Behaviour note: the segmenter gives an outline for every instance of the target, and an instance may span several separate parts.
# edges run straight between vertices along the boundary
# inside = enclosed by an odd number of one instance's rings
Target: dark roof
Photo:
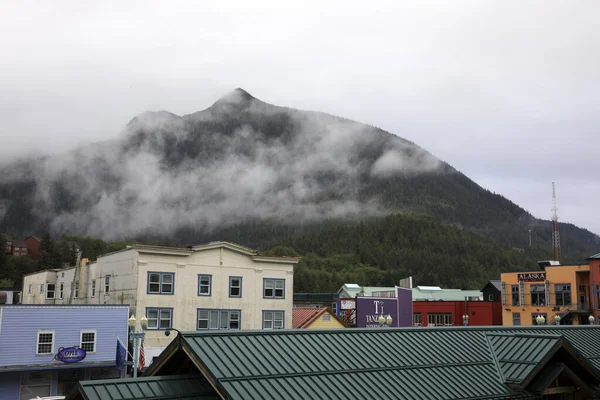
[[[484,287],[481,291],[483,291],[490,285],[494,287],[497,291],[501,292],[501,280],[490,280]]]
[[[25,248],[27,247],[27,243],[23,240],[13,240],[12,242],[12,246],[18,248]]]
[[[77,389],[65,398],[71,400],[107,400],[160,399],[172,399],[176,398],[182,400],[205,399],[205,400],[220,399],[202,376],[174,375],[172,376],[146,377],[123,379],[116,379],[81,381],[77,384]]]
[[[192,361],[224,398],[235,400],[258,398],[263,399],[363,399],[367,398],[390,399],[401,398],[412,399],[432,398],[441,399],[509,399],[534,398],[533,394],[520,386],[537,378],[559,349],[568,348],[578,362],[578,374],[595,377],[599,375],[600,357],[600,328],[593,326],[537,326],[533,327],[481,327],[365,329],[197,332],[183,333],[166,348],[161,356],[146,371],[146,375],[161,375],[161,368],[170,369],[168,360],[176,354],[188,354]],[[593,386],[598,390],[599,377]]]

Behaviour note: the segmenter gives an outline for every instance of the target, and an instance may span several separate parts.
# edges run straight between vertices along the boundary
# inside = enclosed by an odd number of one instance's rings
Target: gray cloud
[[[169,140],[175,138],[186,143],[199,132],[190,131],[189,121],[223,120],[219,114],[233,112],[243,102],[236,91],[220,100],[214,107],[185,117],[163,112],[142,114],[131,121],[120,139],[46,159],[33,175],[37,183],[35,211],[41,215],[53,214],[52,228],[57,231],[74,231],[105,238],[121,238],[159,229],[169,232],[184,227],[209,230],[230,226],[248,218],[276,218],[290,222],[296,222],[343,216],[350,214],[380,215],[382,208],[375,200],[359,201],[357,196],[359,176],[370,171],[375,175],[387,177],[391,173],[415,174],[434,171],[441,165],[437,159],[420,148],[401,140],[394,140],[374,163],[357,155],[371,140],[384,138],[375,128],[319,113],[285,110],[297,130],[291,139],[267,139],[264,132],[255,132],[251,126],[243,126],[228,136],[223,132],[203,132],[202,140],[219,144],[210,148],[218,153],[205,164],[201,156],[185,159],[179,164],[165,168],[165,137],[162,132],[167,131]],[[66,183],[66,191],[76,198],[81,211],[49,212],[59,206],[53,187],[57,180]],[[279,113],[283,110],[254,100],[250,110],[257,115]],[[146,131],[141,147],[128,151],[123,150],[140,128]],[[333,179],[323,180],[323,174],[332,175]]]
[[[417,143],[487,187],[510,198],[539,217],[549,218],[551,181],[558,183],[561,218],[600,233],[600,221],[594,218],[600,183],[594,173],[600,166],[595,149],[599,148],[600,60],[599,3],[592,0],[576,2],[540,1],[513,3],[502,1],[415,2],[381,1],[374,5],[363,2],[257,2],[224,1],[208,5],[189,1],[104,2],[95,4],[64,0],[41,5],[31,1],[10,2],[1,6],[0,35],[4,61],[0,65],[0,159],[5,161],[24,154],[58,153],[82,144],[118,137],[131,117],[147,110],[168,110],[179,115],[190,114],[206,106],[233,87],[241,87],[271,103],[318,110],[374,124]],[[336,167],[335,156],[322,155],[315,162]]]

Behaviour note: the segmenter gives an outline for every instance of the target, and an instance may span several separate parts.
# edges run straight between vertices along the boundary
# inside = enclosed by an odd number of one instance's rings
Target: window
[[[47,285],[46,292],[46,299],[54,299],[55,297],[55,284],[48,283]]]
[[[532,325],[538,325],[537,321],[536,320],[538,316],[542,316],[544,319],[544,324],[546,324],[548,323],[547,314],[545,313],[538,313],[536,314],[532,313]]]
[[[331,314],[330,314],[327,312],[325,312],[322,316],[322,320],[326,322],[332,321],[331,320]]]
[[[571,295],[571,284],[555,284],[555,291],[556,305],[561,306],[570,306],[572,302],[571,301],[572,296]]]
[[[148,320],[148,329],[168,329],[172,327],[172,308],[146,308],[146,317]]]
[[[242,297],[242,277],[229,277],[229,297]]]
[[[413,313],[413,326],[422,326],[422,314],[420,313]]]
[[[600,285],[597,284],[595,287],[596,289],[596,305],[595,305],[597,309],[600,309]]]
[[[40,287],[39,292],[40,294],[44,293],[44,284],[41,284]]]
[[[92,280],[91,285],[92,283],[91,288],[91,297],[95,297],[96,293],[96,280]]]
[[[170,273],[148,272],[148,294],[173,294],[174,292],[173,281],[174,283],[174,273]]]
[[[545,304],[545,285],[530,285],[531,303],[531,305],[538,306],[544,306]]]
[[[20,400],[28,400],[32,398],[43,398],[50,395],[51,391],[52,377],[53,371],[42,371],[38,370],[36,371],[30,371],[21,373],[20,383],[21,389],[21,393]]]
[[[211,296],[211,291],[212,275],[198,275],[198,295],[201,296]]]
[[[211,329],[228,330],[236,330],[240,329],[240,320],[241,310],[229,310],[207,309],[198,309],[197,312],[198,319],[197,330]]]
[[[488,297],[488,301],[494,301],[494,294],[489,294]]]
[[[520,305],[519,300],[519,286],[517,285],[511,285],[511,292],[512,306],[518,306]]]
[[[512,314],[513,326],[520,326],[521,324],[520,317],[520,313],[514,313]]]
[[[524,281],[520,281],[519,283],[520,299],[520,305],[523,306],[525,305],[525,290]]]
[[[64,278],[64,272],[62,272],[61,275],[62,278]]]
[[[64,298],[64,283],[60,283],[59,288],[59,298],[62,299]]]
[[[36,348],[37,350],[36,354],[41,355],[52,354],[54,353],[53,349],[54,339],[54,331],[37,331],[37,344]]]
[[[263,329],[284,329],[284,311],[263,311]]]
[[[75,290],[74,297],[77,298],[79,297],[79,283],[77,280],[75,283]]]
[[[105,295],[108,295],[110,290],[110,276],[105,276],[104,281],[104,291]]]
[[[281,299],[285,298],[285,279],[264,279],[263,288],[264,286],[263,295],[264,298],[281,298]]]
[[[32,290],[32,284],[29,284],[28,287],[28,293],[31,294]]]
[[[87,331],[81,331],[80,336],[80,348],[84,350],[87,353],[94,353],[96,349],[95,347],[96,343],[95,338],[96,340],[96,331],[94,330],[91,330]]]
[[[450,313],[428,313],[428,326],[451,326],[453,325],[452,318],[452,314]]]

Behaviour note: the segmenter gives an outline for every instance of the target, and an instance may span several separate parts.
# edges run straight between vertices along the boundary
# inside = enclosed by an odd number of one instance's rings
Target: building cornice
[[[296,257],[280,257],[264,256],[260,256],[256,255],[252,257],[253,261],[258,262],[276,263],[280,264],[282,263],[287,264],[291,264],[293,265],[298,263],[301,259],[302,258]]]

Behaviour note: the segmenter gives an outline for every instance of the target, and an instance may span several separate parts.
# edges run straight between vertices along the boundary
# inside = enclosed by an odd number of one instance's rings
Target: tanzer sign
[[[360,297],[356,299],[356,319],[357,327],[363,327],[370,328],[379,326],[378,320],[380,316],[387,317],[389,314],[392,318],[392,326],[397,327],[398,311],[397,313],[398,302],[396,298],[362,298]]]
[[[55,360],[64,362],[65,363],[74,363],[82,361],[86,356],[86,352],[82,349],[78,347],[60,347],[57,354],[54,356]]]

